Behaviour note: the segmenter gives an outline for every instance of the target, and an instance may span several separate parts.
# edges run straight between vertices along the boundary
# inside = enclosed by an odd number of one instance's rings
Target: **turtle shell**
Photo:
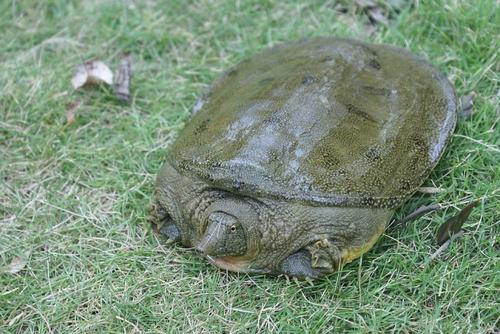
[[[327,205],[392,208],[398,206],[419,187],[439,160],[455,126],[457,100],[453,87],[443,75],[426,61],[400,48],[345,39],[317,38],[290,43],[268,49],[239,64],[227,72],[213,84],[202,105],[185,127],[172,147],[169,161],[180,173],[202,179],[215,187],[246,195],[271,197]]]

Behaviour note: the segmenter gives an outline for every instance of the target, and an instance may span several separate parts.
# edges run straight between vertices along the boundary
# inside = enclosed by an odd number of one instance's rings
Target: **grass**
[[[26,267],[17,274],[0,273],[0,333],[135,333],[182,332],[209,333],[295,332],[306,333],[326,332],[471,333],[493,333],[499,331],[499,288],[500,154],[498,62],[499,5],[494,1],[421,1],[393,16],[387,27],[380,26],[370,35],[367,16],[350,5],[345,13],[336,12],[334,2],[225,1],[49,1],[2,1],[0,9],[0,267],[7,266],[16,255],[26,259]],[[439,202],[448,205],[448,209],[425,216],[403,230],[389,230],[368,254],[312,285],[273,277],[238,275],[217,270],[189,251],[167,246],[153,235],[146,221],[153,180],[170,144],[183,125],[198,94],[226,68],[268,46],[287,40],[315,36],[347,36],[406,47],[431,59],[452,80],[460,96],[475,91],[478,95],[471,120],[461,121],[444,157],[425,185],[436,185],[447,190],[435,195],[417,195],[397,212],[396,219],[424,204]],[[133,101],[128,105],[117,103],[111,91],[104,88],[74,92],[69,85],[75,65],[97,57],[116,68],[121,52],[130,51],[134,58]],[[434,236],[438,226],[472,199],[482,200],[465,225],[466,231],[438,260],[429,263],[428,258],[436,249]],[[81,101],[74,124],[66,125],[66,106],[73,101]]]

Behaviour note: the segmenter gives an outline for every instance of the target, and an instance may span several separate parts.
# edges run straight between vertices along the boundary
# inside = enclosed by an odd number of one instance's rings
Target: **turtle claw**
[[[172,244],[176,242],[176,240],[169,238],[168,238],[165,243],[168,245]]]

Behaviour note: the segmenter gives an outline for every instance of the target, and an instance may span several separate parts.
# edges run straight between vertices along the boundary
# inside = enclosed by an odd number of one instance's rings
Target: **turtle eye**
[[[235,224],[231,225],[230,228],[231,232],[236,232],[237,228]]]

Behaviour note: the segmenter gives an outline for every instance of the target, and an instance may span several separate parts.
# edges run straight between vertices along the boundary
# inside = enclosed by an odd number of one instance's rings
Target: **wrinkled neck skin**
[[[199,251],[212,263],[223,269],[239,272],[278,274],[287,274],[300,277],[317,277],[336,269],[343,264],[350,262],[371,248],[382,233],[393,212],[391,209],[316,206],[303,203],[291,202],[270,198],[254,198],[250,196],[243,196],[211,186],[202,181],[183,176],[167,162],[158,175],[156,184],[153,222],[169,237],[187,247],[192,247]],[[231,247],[234,242],[240,243],[244,240],[244,247]],[[302,269],[303,262],[311,262],[310,268]]]

